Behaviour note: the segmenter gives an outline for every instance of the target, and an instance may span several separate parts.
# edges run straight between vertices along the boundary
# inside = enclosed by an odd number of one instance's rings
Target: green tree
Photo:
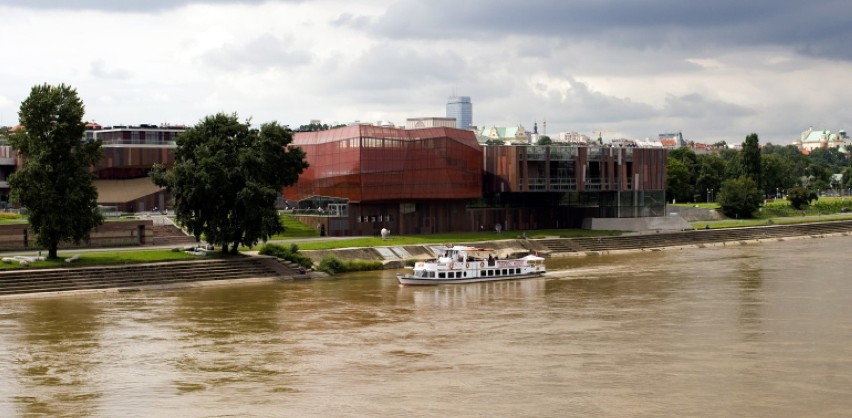
[[[668,180],[667,189],[667,197],[675,199],[682,202],[688,202],[693,201],[702,194],[696,188],[696,162],[697,158],[695,152],[688,148],[684,147],[670,151],[667,157],[667,176]]]
[[[667,200],[671,200],[683,202],[691,201],[693,198],[693,185],[690,179],[690,174],[685,164],[681,160],[669,158],[667,162],[666,174],[667,180],[666,196]]]
[[[742,167],[741,175],[753,179],[759,189],[763,187],[762,178],[761,153],[758,136],[756,133],[751,133],[746,138],[742,145],[741,156],[740,163]]]
[[[728,217],[747,218],[752,217],[759,207],[762,201],[761,194],[755,181],[748,177],[741,177],[736,179],[729,179],[724,181],[721,187],[718,197],[718,201],[722,212]]]
[[[264,124],[258,129],[251,127],[249,121],[240,123],[236,114],[228,115],[221,113],[205,117],[198,125],[182,133],[176,140],[175,165],[169,171],[161,165],[155,166],[151,173],[154,182],[172,192],[177,221],[186,227],[199,240],[202,236],[210,243],[221,246],[223,252],[237,253],[240,245],[253,246],[283,229],[274,205],[283,187],[293,184],[308,165],[304,160],[305,154],[300,148],[288,146],[292,141],[292,132],[274,122]]]
[[[762,160],[762,170],[764,182],[764,193],[767,195],[775,195],[783,190],[787,190],[791,187],[795,186],[797,180],[793,173],[792,163],[787,159],[778,154],[763,154],[761,158]]]
[[[852,167],[847,167],[843,169],[842,174],[842,178],[841,187],[845,189],[852,189]]]
[[[537,142],[536,145],[550,145],[554,142],[552,140],[549,136],[545,135],[542,135]]]
[[[97,205],[98,192],[93,183],[94,176],[88,169],[98,162],[102,155],[101,142],[84,140],[85,127],[83,122],[84,106],[75,89],[63,84],[56,86],[44,84],[32,87],[29,97],[22,102],[19,112],[19,121],[24,128],[13,133],[9,138],[10,143],[23,158],[22,166],[10,176],[11,200],[27,208],[30,226],[37,236],[36,244],[47,249],[49,258],[56,258],[59,244],[66,241],[77,243],[88,239],[92,229],[104,222]]]
[[[800,187],[795,187],[788,190],[787,199],[792,207],[800,211],[805,205],[809,205],[811,201],[819,199],[817,193],[812,190],[806,188]]]
[[[706,200],[710,200],[715,193],[720,189],[721,185],[725,178],[725,162],[720,156],[713,154],[705,154],[697,157],[697,171],[696,184],[699,194],[703,194]]]

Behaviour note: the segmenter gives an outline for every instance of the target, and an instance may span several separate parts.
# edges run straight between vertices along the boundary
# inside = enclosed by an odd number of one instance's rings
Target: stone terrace
[[[306,274],[301,274],[288,262],[271,257],[254,256],[240,258],[156,263],[93,267],[75,267],[52,269],[23,269],[0,272],[0,298],[5,296],[51,292],[90,291],[113,289],[120,291],[137,291],[154,288],[166,288],[185,287],[194,282],[224,281],[239,279],[280,279],[289,280],[307,278]]]

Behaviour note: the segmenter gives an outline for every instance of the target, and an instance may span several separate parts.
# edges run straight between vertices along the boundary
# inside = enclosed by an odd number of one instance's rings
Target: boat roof
[[[469,252],[482,251],[494,251],[494,249],[477,247],[458,245],[453,246],[437,247],[432,247],[434,251],[439,252],[448,251],[465,251]]]

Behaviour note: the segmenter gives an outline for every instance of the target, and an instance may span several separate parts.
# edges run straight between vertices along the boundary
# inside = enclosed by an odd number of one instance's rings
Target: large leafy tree
[[[755,181],[748,177],[739,177],[741,178],[725,180],[722,185],[718,197],[718,201],[722,212],[728,217],[749,218],[757,211],[761,204],[762,196]]]
[[[58,245],[64,241],[80,242],[88,239],[92,229],[104,221],[97,206],[97,191],[93,184],[94,175],[89,170],[102,156],[101,142],[84,140],[84,106],[75,89],[63,84],[56,86],[44,84],[32,87],[29,97],[22,102],[18,116],[23,129],[9,136],[10,143],[23,158],[23,165],[9,177],[12,200],[27,208],[30,226],[36,234],[36,244],[47,249],[49,258],[57,258]]]
[[[293,136],[288,129],[274,122],[261,125],[259,129],[251,127],[250,122],[240,123],[236,114],[218,114],[206,117],[198,124],[184,132],[176,139],[175,164],[171,169],[158,165],[150,172],[154,182],[172,193],[177,221],[186,227],[198,240],[203,236],[206,241],[222,247],[223,252],[236,253],[240,245],[252,246],[283,230],[274,205],[284,186],[293,184],[308,165],[304,160],[305,154],[299,147],[289,147]]]

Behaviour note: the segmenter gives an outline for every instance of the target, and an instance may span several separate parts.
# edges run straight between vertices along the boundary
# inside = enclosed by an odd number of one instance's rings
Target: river
[[[417,417],[557,417],[580,416],[628,417],[852,417],[852,258],[845,254],[848,236],[601,256],[548,259],[548,276],[529,280],[422,288],[397,286],[393,271],[353,274],[333,279],[291,283],[267,283],[154,292],[91,295],[0,301],[0,417],[66,416],[71,417]]]

